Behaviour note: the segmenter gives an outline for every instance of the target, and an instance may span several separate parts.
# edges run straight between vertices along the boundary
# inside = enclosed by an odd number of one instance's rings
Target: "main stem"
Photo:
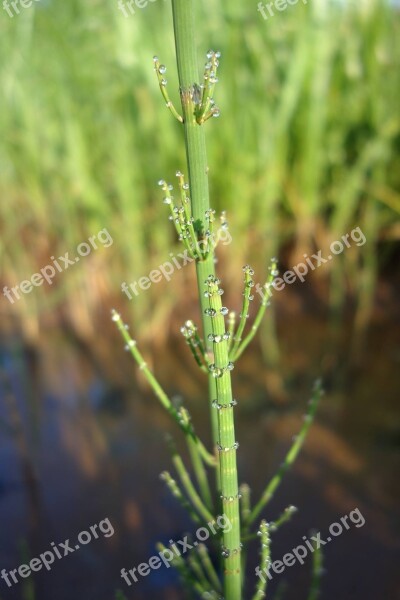
[[[217,343],[209,340],[209,336],[218,339],[225,331],[224,319],[220,311],[221,307],[220,296],[212,293],[209,282],[215,280],[214,254],[213,248],[205,260],[196,260],[196,267],[204,340],[208,353],[214,357],[214,372],[209,374],[209,401],[214,445],[219,451],[219,463],[217,484],[218,492],[221,498],[223,511],[231,523],[231,530],[223,533],[224,591],[224,600],[241,600],[242,594],[240,547],[240,524],[236,448],[230,371],[228,369],[228,355],[227,342]],[[176,51],[184,124],[186,152],[189,176],[191,204],[196,230],[199,236],[206,231],[205,213],[210,208],[209,197],[208,170],[205,136],[203,126],[198,124],[195,117],[195,106],[193,100],[193,86],[198,83],[198,73],[195,31],[194,0],[172,0]],[[216,318],[210,318],[205,311],[210,307],[219,312]],[[215,378],[216,369],[222,374]]]
[[[197,230],[201,227],[205,232],[205,212],[210,208],[207,157],[205,135],[203,126],[197,124],[194,112],[194,105],[191,95],[193,84],[198,82],[198,74],[193,0],[172,0],[175,39],[177,62],[184,123],[186,153],[189,176],[192,213]],[[207,338],[212,332],[210,320],[206,318],[205,313],[208,303],[204,295],[206,290],[205,281],[208,276],[215,273],[213,249],[206,259],[201,261],[197,260],[196,265],[197,282],[199,291],[204,342],[207,352],[212,352],[212,345]],[[215,448],[218,441],[218,424],[215,411],[211,411],[211,419],[213,442]],[[209,375],[209,397],[211,401],[216,397],[216,385],[213,377]]]

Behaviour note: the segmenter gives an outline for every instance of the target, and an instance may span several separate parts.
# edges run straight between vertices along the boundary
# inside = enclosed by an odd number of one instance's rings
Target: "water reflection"
[[[113,600],[116,588],[123,589],[129,600],[153,597],[168,600],[182,598],[173,569],[156,570],[129,589],[120,577],[121,567],[129,569],[152,557],[157,540],[181,539],[182,533],[195,528],[165,489],[157,474],[171,466],[164,440],[165,432],[177,433],[117,344],[98,346],[95,350],[53,335],[38,352],[26,352],[15,339],[2,347],[0,423],[0,510],[2,526],[0,545],[0,568],[12,569],[49,548],[50,543],[76,538],[79,532],[109,517],[116,532],[111,538],[99,538],[44,572],[9,589],[2,580],[0,599],[68,600],[78,593],[78,599]],[[326,548],[322,597],[328,600],[359,598],[400,598],[394,563],[398,549],[394,519],[400,457],[400,426],[397,409],[398,390],[394,367],[400,356],[399,332],[381,322],[372,329],[369,340],[371,350],[355,368],[346,367],[346,343],[332,355],[332,348],[320,350],[327,333],[306,317],[294,324],[287,314],[281,334],[283,352],[282,369],[289,386],[277,385],[277,373],[266,368],[259,353],[247,354],[240,370],[235,371],[238,407],[239,466],[243,479],[252,485],[254,497],[259,494],[268,476],[277,468],[300,425],[311,379],[306,375],[315,364],[324,369],[328,391],[302,455],[267,509],[267,519],[275,518],[287,504],[294,504],[300,509],[293,521],[274,536],[273,550],[276,560],[291,550],[313,528],[325,533],[330,524],[358,506],[367,521],[364,527],[347,531]],[[157,361],[159,375],[172,395],[184,391],[199,433],[208,439],[208,415],[204,408],[201,381],[180,343],[174,340],[174,355],[169,362]],[[288,568],[284,577],[289,583],[284,597],[289,600],[305,596],[310,577],[310,564]],[[255,568],[258,550],[256,541],[250,557],[251,569]],[[266,390],[285,389],[279,400]],[[273,592],[282,581],[277,577],[270,584]],[[180,374],[175,368],[177,359],[185,365]]]

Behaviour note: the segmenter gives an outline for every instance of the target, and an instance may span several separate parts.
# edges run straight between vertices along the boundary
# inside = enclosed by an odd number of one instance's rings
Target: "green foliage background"
[[[210,177],[214,208],[227,210],[234,242],[231,252],[240,273],[241,261],[254,260],[264,272],[269,258],[287,243],[291,243],[298,262],[304,251],[314,250],[360,225],[369,242],[353,252],[352,259],[338,260],[332,279],[332,304],[340,305],[349,280],[363,310],[368,312],[378,273],[377,243],[383,261],[389,259],[399,235],[400,194],[399,124],[399,11],[380,0],[343,5],[315,0],[294,5],[265,21],[257,10],[257,3],[234,0],[209,0],[198,4],[199,57],[211,47],[223,52],[216,95],[222,116],[208,124]],[[172,180],[177,167],[184,170],[182,130],[163,105],[151,61],[155,53],[168,67],[169,94],[179,104],[169,1],[157,0],[125,19],[115,0],[40,0],[11,18],[2,10],[0,46],[1,60],[0,83],[3,98],[0,124],[2,284],[14,285],[49,262],[49,256],[63,254],[106,226],[115,241],[112,248],[87,259],[48,290],[41,287],[15,307],[29,320],[67,302],[95,307],[101,294],[121,297],[120,282],[136,280],[167,259],[175,241],[155,182],[161,177]],[[152,314],[157,290],[153,290],[129,305],[141,321]],[[176,287],[166,293],[173,299],[177,294]]]

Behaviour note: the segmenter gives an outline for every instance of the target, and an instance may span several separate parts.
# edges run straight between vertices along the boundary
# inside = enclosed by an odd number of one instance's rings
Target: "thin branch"
[[[265,489],[259,501],[253,509],[245,524],[247,528],[251,525],[265,507],[272,497],[282,480],[284,475],[294,462],[304,442],[314,418],[319,401],[322,394],[321,382],[317,381],[314,387],[314,391],[310,401],[308,410],[304,418],[304,423],[299,434],[295,439],[289,451],[277,472]]]

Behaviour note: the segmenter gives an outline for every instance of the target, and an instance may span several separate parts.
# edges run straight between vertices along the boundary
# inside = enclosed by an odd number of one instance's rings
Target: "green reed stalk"
[[[198,83],[199,77],[196,44],[194,9],[194,0],[172,0],[176,53],[183,117],[184,125],[186,154],[189,176],[192,213],[196,230],[200,238],[204,236],[206,228],[205,215],[210,208],[209,193],[208,169],[205,134],[203,125],[199,125],[196,119],[196,105],[193,96],[194,85]],[[208,337],[212,332],[211,323],[205,316],[204,312],[208,305],[204,294],[206,290],[205,281],[209,275],[215,275],[214,258],[214,252],[212,251],[202,260],[196,260],[196,271],[202,317],[203,334],[207,353],[212,350]],[[211,411],[212,431],[214,446],[218,443],[218,426],[215,411]],[[212,376],[209,376],[209,396],[212,400],[215,396],[215,382]]]
[[[228,344],[229,336],[225,329],[224,310],[221,301],[221,296],[223,292],[219,286],[219,280],[210,275],[207,281],[208,290],[205,292],[209,300],[209,307],[207,312],[212,324],[212,332],[211,337],[214,348],[214,362],[209,367],[216,381],[216,398],[213,402],[213,406],[217,412],[219,439],[218,445],[222,504],[223,513],[228,517],[232,527],[230,531],[224,532],[223,538],[224,578],[224,590],[226,600],[239,600],[241,596],[241,540],[238,480],[236,455],[238,444],[235,439],[234,414],[234,407],[237,402],[233,399],[230,373],[234,366],[229,360]]]
[[[215,456],[210,453],[196,434],[186,408],[177,409],[146,364],[120,315],[114,310],[112,316],[131,354],[160,402],[180,428],[186,440],[197,485],[192,482],[190,473],[171,440],[172,461],[179,477],[179,484],[166,470],[161,476],[173,496],[186,508],[195,522],[215,522],[217,513],[223,514],[229,521],[231,529],[220,532],[222,540],[221,554],[223,571],[221,582],[205,549],[187,557],[175,556],[172,564],[178,569],[186,587],[202,597],[218,599],[222,590],[224,600],[242,600],[246,555],[246,548],[242,549],[242,543],[250,542],[257,536],[250,529],[279,486],[284,475],[296,459],[312,422],[321,392],[320,385],[316,386],[303,426],[277,473],[266,487],[259,501],[252,507],[250,501],[250,489],[245,484],[238,488],[237,455],[238,444],[235,438],[234,408],[237,403],[232,394],[231,372],[236,362],[256,334],[269,303],[269,289],[278,273],[276,259],[272,259],[269,278],[263,287],[265,292],[252,326],[246,334],[250,305],[254,297],[253,268],[244,265],[244,297],[237,329],[235,313],[222,306],[220,282],[215,276],[214,251],[219,232],[214,240],[213,224],[215,211],[210,209],[206,145],[203,123],[213,116],[219,116],[213,97],[219,53],[208,51],[203,83],[199,86],[195,38],[194,0],[172,0],[176,51],[183,117],[175,108],[170,99],[164,74],[167,68],[154,56],[155,69],[162,94],[168,108],[184,129],[189,183],[182,172],[178,171],[180,202],[171,193],[173,187],[164,180],[159,181],[179,238],[189,256],[195,261],[203,332],[202,340],[193,321],[186,321],[181,331],[199,368],[208,375],[210,408]],[[259,532],[261,536],[261,566],[263,569],[270,559],[270,534],[288,521],[296,510],[290,505],[274,522],[262,520]],[[218,504],[215,512],[206,467],[216,467]],[[254,599],[265,595],[266,583],[265,578],[257,582]],[[222,229],[226,228],[225,212],[221,214]],[[243,496],[241,524],[239,500]]]
[[[214,441],[219,451],[219,482],[223,511],[229,519],[232,525],[231,531],[223,533],[224,585],[224,595],[227,600],[241,600],[240,521],[237,464],[233,409],[234,404],[232,393],[228,347],[221,301],[220,292],[214,269],[214,250],[212,246],[206,258],[195,261],[205,343],[209,354],[213,351],[215,363],[210,366],[209,386],[210,402],[220,410],[212,410],[212,424]],[[206,236],[206,214],[210,210],[209,197],[208,170],[205,135],[202,123],[198,122],[198,102],[196,95],[199,78],[195,38],[194,0],[172,0],[176,51],[185,136],[186,153],[189,175],[191,206],[196,231],[201,240]]]

